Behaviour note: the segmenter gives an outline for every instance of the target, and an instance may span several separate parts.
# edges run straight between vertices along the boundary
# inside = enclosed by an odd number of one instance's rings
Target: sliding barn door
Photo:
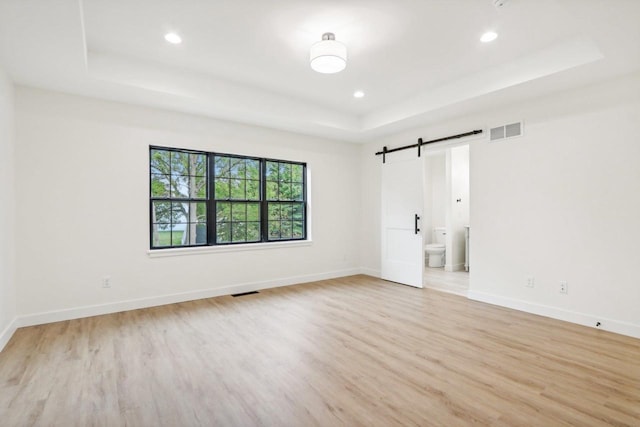
[[[420,227],[423,208],[423,159],[417,156],[417,150],[409,149],[386,155],[386,162],[382,164],[382,189],[381,194],[382,204],[381,221],[382,225],[381,246],[382,251],[381,268],[381,275],[383,279],[417,287],[423,287],[424,252],[423,247],[423,239]]]

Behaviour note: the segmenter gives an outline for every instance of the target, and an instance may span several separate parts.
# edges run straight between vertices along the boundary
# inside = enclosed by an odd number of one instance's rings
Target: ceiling
[[[16,83],[135,104],[151,106],[355,142],[360,142],[468,112],[584,85],[640,70],[640,0],[510,0],[503,8],[494,8],[492,0],[108,0],[0,0],[0,63]],[[346,70],[333,76],[316,73],[309,68],[309,47],[328,31],[335,33],[336,39],[346,44],[349,58]],[[178,32],[184,43],[171,46],[163,37],[168,31]],[[487,30],[495,30],[500,36],[492,43],[481,43],[479,37]],[[365,98],[352,97],[355,90],[365,91]]]

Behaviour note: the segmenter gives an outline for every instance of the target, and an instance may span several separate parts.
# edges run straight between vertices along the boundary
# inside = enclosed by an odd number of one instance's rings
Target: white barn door
[[[382,253],[381,266],[381,277],[386,280],[417,287],[423,288],[424,255],[422,231],[419,231],[423,209],[423,159],[417,156],[417,150],[409,149],[386,155],[386,162],[382,164],[382,183],[381,194],[382,204],[381,221],[382,225],[381,244]]]

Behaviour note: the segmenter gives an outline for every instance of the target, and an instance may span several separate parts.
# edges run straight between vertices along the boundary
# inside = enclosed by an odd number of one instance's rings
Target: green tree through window
[[[206,244],[207,226],[206,220],[207,216],[207,154],[192,152],[152,149],[150,157],[151,181],[151,203],[152,247],[190,246]]]
[[[281,240],[298,239],[304,236],[305,223],[304,206],[304,165],[278,161],[266,161],[266,184],[267,192],[266,196],[268,212],[268,240]]]
[[[261,235],[260,176],[261,160],[257,159],[218,155],[214,155],[214,168],[216,211],[216,243],[221,244],[227,243],[256,242],[261,241]]]
[[[151,249],[161,248],[246,243],[288,240],[302,240],[306,238],[306,165],[301,163],[160,147],[150,147]]]

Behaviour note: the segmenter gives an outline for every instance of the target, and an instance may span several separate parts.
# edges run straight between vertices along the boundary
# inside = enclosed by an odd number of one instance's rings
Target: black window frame
[[[152,251],[167,249],[220,246],[249,245],[259,243],[269,243],[299,241],[307,241],[308,234],[307,164],[304,162],[244,155],[160,146],[149,145],[149,246]],[[171,185],[169,189],[169,197],[153,197],[153,173],[152,154],[154,150],[186,153],[206,156],[206,199],[177,198],[171,197]],[[173,237],[170,238],[170,245],[162,246],[154,246],[154,202],[167,201],[185,203],[206,202],[206,243],[173,244]],[[216,198],[216,168],[215,161],[216,157],[226,157],[236,159],[259,161],[259,199],[246,199],[246,181],[256,181],[245,176],[245,199],[231,199],[231,186],[228,199]],[[259,215],[260,231],[258,240],[246,241],[248,234],[245,227],[245,240],[239,241],[218,242],[218,230],[217,211],[219,203],[230,203],[231,210],[234,204],[258,203],[260,208]],[[297,165],[302,167],[301,181],[293,181],[293,175],[288,183],[292,186],[302,184],[301,200],[267,200],[267,182],[274,182],[267,179],[267,166],[268,162],[288,165]],[[291,206],[291,219],[285,219],[271,220],[271,222],[279,222],[280,227],[279,238],[272,238],[269,234],[269,205],[279,205],[278,209],[281,213],[281,205],[287,204]],[[302,220],[296,219],[296,223],[302,222],[302,232],[300,237],[294,237],[294,221],[293,217],[294,205],[301,206],[302,210]],[[282,222],[291,223],[291,237],[282,238]],[[233,218],[229,222],[231,230],[233,226]],[[278,191],[281,182],[287,183],[287,181],[278,181]],[[250,222],[256,222],[244,220],[245,225]]]

